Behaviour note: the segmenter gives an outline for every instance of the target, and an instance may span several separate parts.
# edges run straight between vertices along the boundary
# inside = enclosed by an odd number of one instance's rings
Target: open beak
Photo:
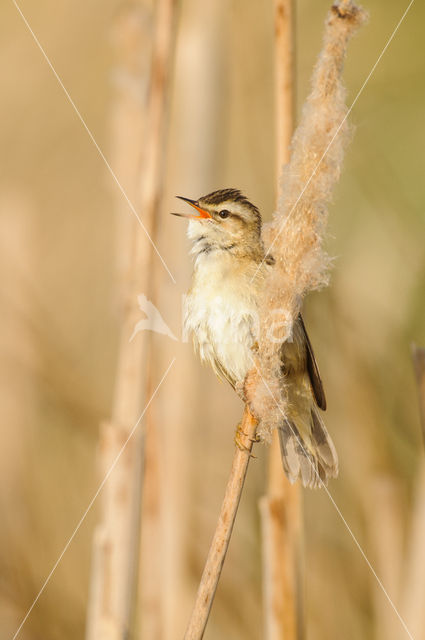
[[[190,205],[195,208],[198,212],[198,214],[192,214],[174,213],[171,214],[174,215],[191,219],[199,219],[197,220],[206,219],[211,219],[212,217],[208,212],[203,209],[199,207],[198,202],[181,196],[175,196],[182,200]]]

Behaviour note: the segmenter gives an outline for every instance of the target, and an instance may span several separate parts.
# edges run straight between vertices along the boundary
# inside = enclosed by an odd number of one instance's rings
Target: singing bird
[[[273,269],[273,258],[265,253],[262,237],[262,220],[259,210],[238,189],[221,189],[195,200],[177,196],[195,209],[197,213],[176,213],[172,214],[189,219],[188,236],[192,243],[192,253],[194,257],[194,268],[192,284],[185,301],[185,327],[188,333],[192,333],[195,346],[202,360],[208,362],[219,377],[226,379],[234,389],[242,388],[245,379],[253,364],[253,353],[258,337],[258,316],[260,295],[268,270]],[[326,409],[326,400],[319,371],[301,313],[294,323],[292,340],[283,343],[280,350],[282,379],[288,394],[287,418],[282,420],[278,430],[283,467],[290,481],[294,482],[299,476],[304,486],[317,487],[327,483],[329,477],[337,477],[338,461],[335,448],[318,411]]]

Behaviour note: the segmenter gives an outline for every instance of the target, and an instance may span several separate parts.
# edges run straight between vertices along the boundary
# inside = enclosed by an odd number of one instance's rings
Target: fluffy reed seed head
[[[365,11],[351,0],[342,0],[333,5],[327,16],[323,46],[313,72],[311,92],[304,106],[300,123],[292,139],[290,163],[284,168],[281,181],[281,193],[272,222],[264,230],[264,242],[276,262],[264,288],[261,309],[259,348],[255,367],[247,384],[246,393],[255,415],[260,418],[259,434],[268,440],[271,430],[281,421],[286,402],[285,389],[281,382],[279,343],[291,338],[292,325],[300,310],[303,298],[309,292],[327,285],[330,260],[322,246],[328,217],[327,204],[331,198],[333,188],[340,175],[344,151],[350,137],[350,128],[347,121],[346,93],[341,78],[348,42],[367,17]],[[276,325],[276,310],[283,320]],[[273,325],[273,337],[269,330]]]

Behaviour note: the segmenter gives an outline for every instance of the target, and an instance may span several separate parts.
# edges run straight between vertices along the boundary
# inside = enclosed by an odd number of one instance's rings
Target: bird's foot
[[[244,432],[240,422],[237,426],[234,438],[234,442],[237,447],[242,451],[248,452],[251,457],[256,458],[256,456],[251,453],[251,447],[246,446],[244,442],[243,443],[243,438],[248,440],[252,443],[258,442],[258,436],[251,438]]]

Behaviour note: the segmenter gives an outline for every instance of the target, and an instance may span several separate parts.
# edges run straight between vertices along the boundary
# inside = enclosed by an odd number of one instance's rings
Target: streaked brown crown
[[[261,223],[262,225],[261,215],[258,208],[254,205],[244,196],[240,190],[231,188],[227,188],[214,191],[198,199],[198,203],[201,205],[211,205],[215,207],[224,204],[236,203],[242,205],[251,215],[250,223],[254,222],[259,234],[261,233]]]

